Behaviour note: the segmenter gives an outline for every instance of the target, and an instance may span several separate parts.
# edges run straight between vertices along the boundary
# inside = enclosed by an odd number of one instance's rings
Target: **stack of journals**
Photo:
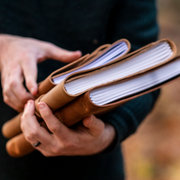
[[[51,74],[44,81],[39,84],[39,92],[36,101],[36,116],[41,120],[41,116],[38,110],[37,105],[38,102],[46,102],[47,104],[52,110],[57,118],[67,126],[69,127],[91,114],[100,115],[132,99],[155,90],[174,79],[180,75],[180,57],[175,58],[176,52],[176,46],[172,41],[165,39],[149,44],[129,54],[130,44],[127,40],[123,39],[117,41],[111,45],[107,44],[100,47],[90,54],[84,56],[78,60],[64,67],[59,69]],[[7,150],[10,155],[15,157],[19,157],[29,153],[34,149],[31,145],[27,143],[20,129],[20,118],[22,113],[4,124],[3,131],[4,136],[10,139],[7,144]]]

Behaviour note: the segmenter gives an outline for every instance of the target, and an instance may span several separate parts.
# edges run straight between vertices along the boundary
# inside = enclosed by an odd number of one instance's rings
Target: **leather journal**
[[[153,43],[152,43],[134,52],[128,54],[118,60],[97,68],[84,70],[70,74],[62,80],[56,79],[62,77],[57,74],[50,75],[51,81],[60,83],[46,93],[42,95],[36,100],[36,104],[41,101],[46,102],[61,122],[70,127],[87,116],[91,114],[99,115],[113,109],[130,100],[159,88],[168,81],[169,81],[178,76],[180,71],[180,60],[177,58],[173,59],[176,53],[176,47],[172,41],[164,39]],[[26,155],[34,149],[29,143],[27,143],[22,134],[17,135],[7,142],[7,150],[10,155],[16,157]],[[36,114],[40,119],[40,115],[36,107]],[[19,118],[18,116],[9,122],[13,122]]]
[[[45,94],[55,87],[59,82],[60,81],[57,77],[65,78],[69,75],[70,75],[79,71],[83,71],[84,72],[89,69],[95,69],[98,67],[102,67],[112,63],[118,61],[128,53],[130,49],[130,44],[128,40],[124,39],[120,39],[112,44],[107,44],[103,45],[98,48],[93,52],[91,54],[87,54],[79,59],[57,70],[52,73],[43,81],[38,84],[38,93],[35,98],[37,98],[43,94]],[[21,132],[20,125],[20,120],[22,113],[20,113],[20,114],[5,123],[2,128],[2,132],[5,138],[11,138],[13,137]],[[175,48],[173,45],[172,46]]]

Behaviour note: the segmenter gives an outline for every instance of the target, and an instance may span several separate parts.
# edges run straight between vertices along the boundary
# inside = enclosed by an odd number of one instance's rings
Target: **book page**
[[[96,59],[88,64],[74,71],[63,75],[55,78],[53,78],[53,82],[56,84],[58,84],[66,78],[66,77],[75,72],[79,72],[80,71],[94,68],[108,63],[119,57],[124,55],[128,50],[128,44],[127,46],[126,42],[120,42],[118,43],[113,46],[108,50],[101,55]]]
[[[178,75],[180,75],[180,58],[179,60],[172,62],[161,67],[149,73],[147,73],[139,77],[137,77],[128,81],[122,82],[114,85],[108,86],[102,88],[98,88],[94,90],[90,93],[90,97],[93,103],[100,105],[108,104],[109,103],[123,98],[132,95],[150,88],[162,83]]]
[[[168,43],[164,42],[162,42],[150,49],[135,57],[129,59],[129,60],[122,62],[117,63],[113,65],[111,65],[107,68],[105,68],[100,71],[95,71],[95,72],[88,75],[72,81],[65,84],[66,91],[69,93],[74,95],[87,90],[93,87],[100,85],[120,79],[136,73],[147,69],[165,61],[171,57],[173,53]]]

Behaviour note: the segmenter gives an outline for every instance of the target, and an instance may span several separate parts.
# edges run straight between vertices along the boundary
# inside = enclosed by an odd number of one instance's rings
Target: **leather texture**
[[[73,101],[54,112],[55,116],[63,123],[67,126],[70,127],[72,126],[84,118],[92,114],[98,116],[108,112],[109,111],[133,99],[153,91],[160,88],[173,80],[174,80],[180,76],[176,76],[176,77],[159,85],[142,92],[136,94],[126,98],[120,100],[116,102],[101,106],[95,105],[91,100],[89,95],[92,90],[91,90],[80,96]],[[11,156],[16,157],[21,157],[28,154],[35,150],[34,149],[31,144],[28,143],[25,139],[24,135],[22,133],[18,135],[9,140],[6,146],[7,151]],[[131,77],[125,80],[121,80],[121,83],[122,82],[130,79],[134,77]],[[108,85],[119,83],[120,82],[114,82]],[[96,87],[99,88],[105,86],[104,84],[103,86]],[[41,125],[46,128],[45,124]],[[135,76],[141,76],[141,74],[139,74]],[[172,60],[176,60],[178,58],[176,58]],[[179,56],[178,59],[180,58]],[[149,72],[144,72],[147,73]]]
[[[38,93],[36,96],[36,103],[40,102],[39,101],[39,97],[43,95],[45,96],[43,98],[41,97],[43,101],[47,103],[52,110],[54,109],[55,110],[61,107],[75,98],[77,96],[69,96],[65,90],[64,88],[64,84],[63,82],[57,85],[53,83],[52,79],[55,77],[60,76],[66,73],[71,72],[82,67],[83,66],[93,61],[94,60],[109,49],[114,45],[120,42],[126,42],[126,43],[128,47],[126,54],[130,51],[131,46],[128,40],[124,39],[119,39],[121,40],[118,40],[112,44],[105,44],[101,46],[94,51],[90,54],[85,55],[79,59],[53,72],[43,81],[38,84]],[[15,117],[5,123],[2,128],[2,133],[4,137],[8,138],[8,139],[13,137],[20,133],[21,133],[20,125],[20,121],[22,114],[22,112]],[[107,64],[110,64],[124,57],[126,55],[125,54],[121,57],[116,59],[110,63]],[[36,116],[40,116],[37,107],[36,109]],[[57,99],[59,93],[60,95],[60,99],[61,100]],[[86,69],[85,71],[81,71],[86,74]],[[71,76],[75,74],[77,73],[73,73]],[[102,66],[104,65],[100,66],[98,67],[104,67]],[[49,93],[46,95],[47,91]],[[97,68],[93,68],[93,70],[95,69]]]
[[[176,53],[176,47],[172,41],[165,39],[153,43],[152,43],[138,50],[128,54],[121,58],[103,67],[97,67],[99,68],[74,73],[69,76],[63,81],[60,84],[56,85],[47,92],[36,99],[36,116],[40,118],[41,117],[38,111],[37,106],[38,102],[45,102],[52,110],[57,118],[67,126],[70,127],[83,119],[83,118],[93,114],[97,116],[113,109],[117,107],[130,100],[140,96],[146,94],[159,88],[163,85],[167,83],[166,82],[156,87],[154,87],[145,91],[120,100],[116,102],[101,106],[94,105],[90,99],[89,94],[92,89],[87,91],[80,94],[74,95],[73,96],[67,93],[63,85],[68,81],[70,81],[80,76],[89,75],[89,73],[111,66],[117,65],[117,63],[120,63],[138,55],[147,50],[160,43],[164,41],[168,42],[171,47],[173,54],[170,58],[163,63],[157,65],[153,67],[129,76],[122,79],[116,80],[116,81],[99,86],[93,88],[93,89],[118,83],[123,81],[127,81],[132,78],[136,76],[140,76],[145,73],[148,73],[153,70],[167,63],[178,58],[174,58]],[[16,157],[20,157],[25,155],[29,153],[35,149],[27,142],[22,134],[17,135],[17,130],[16,134],[12,136],[12,132],[11,135],[12,139],[9,140],[6,147],[7,151],[11,156]],[[16,125],[20,126],[18,118],[20,118],[21,114],[6,123],[12,124],[12,121],[16,121]],[[50,75],[48,78],[50,79],[56,75],[59,70]],[[6,124],[6,129],[3,130],[9,131],[12,126],[9,125],[9,129]],[[43,87],[45,85],[41,83],[39,87]],[[48,81],[46,79],[43,83]]]

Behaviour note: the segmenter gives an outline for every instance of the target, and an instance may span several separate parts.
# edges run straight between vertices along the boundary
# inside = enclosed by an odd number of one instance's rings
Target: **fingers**
[[[83,125],[89,129],[89,133],[93,136],[97,137],[98,136],[101,134],[105,127],[105,125],[103,121],[97,118],[93,115],[92,115],[90,116],[89,116],[83,119]]]
[[[77,50],[79,51],[69,51],[58,47],[50,43],[48,43],[44,44],[44,45],[46,53],[46,55],[48,58],[52,58],[52,59],[67,63],[71,62],[81,57],[82,54],[81,51]]]
[[[66,131],[62,129],[64,128],[56,128],[61,126],[60,121],[58,124],[57,123],[58,120],[54,117],[51,111],[45,103],[39,103],[39,109],[41,114],[43,118],[46,122],[47,126],[48,126],[49,130],[53,132],[53,134],[51,134],[42,127],[41,127],[37,121],[37,120],[34,115],[34,102],[31,100],[29,100],[22,117],[21,122],[21,127],[25,137],[27,141],[31,143],[32,145],[35,143],[40,142],[41,144],[35,148],[40,151],[43,155],[48,156],[54,156],[60,154],[58,153],[62,153],[62,148],[61,143],[56,136],[57,129],[61,131],[61,133],[64,133]],[[57,125],[54,129],[54,126],[56,123]],[[44,106],[44,107],[41,106],[45,105]]]
[[[34,116],[35,110],[35,106],[34,101],[30,100],[29,100],[25,106],[25,107],[24,111],[23,116],[26,116],[28,119],[30,116]]]
[[[15,67],[17,68],[12,68],[9,75],[5,75],[3,74],[7,72],[2,72],[4,78],[3,83],[3,95],[5,103],[12,107],[14,109],[18,111],[22,111],[25,103],[26,103],[28,99],[33,99],[33,96],[27,92],[22,83],[23,82],[22,73],[22,72],[19,66]]]
[[[80,51],[71,52],[58,47],[50,43],[45,42],[29,38],[24,38],[12,36],[10,37],[4,37],[3,46],[1,53],[1,58],[0,64],[3,90],[3,94],[5,103],[12,107],[14,109],[18,111],[22,111],[24,105],[29,99],[33,99],[37,92],[37,85],[36,81],[37,77],[37,62],[40,62],[48,58],[54,59],[60,61],[67,63],[77,59],[82,56]],[[26,83],[26,86],[30,93],[28,93],[23,85],[24,79]]]
[[[44,120],[46,123],[48,128],[55,136],[60,137],[61,137],[61,140],[66,139],[67,139],[67,135],[69,138],[70,132],[70,130],[56,118],[50,109],[44,102],[40,102],[39,104],[38,102],[38,107],[41,115]]]
[[[43,102],[38,103],[38,107],[41,115],[52,134],[48,132],[42,127],[38,123],[36,118],[34,115],[34,110],[35,106],[33,101],[29,100],[27,105],[24,111],[21,121],[21,127],[26,139],[32,144],[34,143],[41,142],[41,143],[36,149],[40,151],[43,155],[47,156],[68,155],[80,155],[93,154],[98,152],[97,148],[101,141],[102,136],[102,132],[104,129],[104,123],[99,119],[92,115],[84,119],[83,122],[84,126],[81,125],[76,128],[80,129],[73,130],[68,128],[57,119],[53,114],[49,107]]]
[[[21,128],[27,141],[31,143],[31,144],[35,143],[40,142],[43,144],[47,144],[51,142],[50,134],[42,127],[41,127],[34,114],[35,107],[34,102],[35,101],[29,100],[26,106],[23,114],[21,118]]]

